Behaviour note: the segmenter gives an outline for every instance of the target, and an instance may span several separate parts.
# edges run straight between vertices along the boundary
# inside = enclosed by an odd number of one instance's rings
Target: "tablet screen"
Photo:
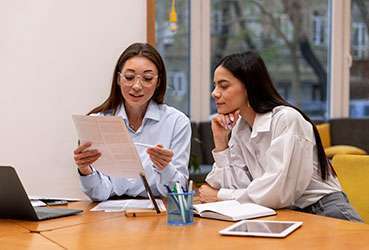
[[[280,221],[250,220],[245,220],[234,224],[218,232],[223,235],[228,235],[251,236],[275,237],[284,237],[302,225],[302,222],[288,221]]]
[[[228,230],[231,232],[251,232],[270,233],[276,233],[278,234],[282,232],[294,224],[292,223],[284,223],[266,222],[250,221],[246,221],[246,223],[242,223],[241,225],[235,227],[235,228]]]

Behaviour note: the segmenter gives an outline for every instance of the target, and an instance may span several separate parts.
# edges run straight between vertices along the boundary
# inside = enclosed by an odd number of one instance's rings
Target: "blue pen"
[[[167,190],[168,194],[171,193],[172,193],[172,192],[168,185],[164,185],[164,186]]]

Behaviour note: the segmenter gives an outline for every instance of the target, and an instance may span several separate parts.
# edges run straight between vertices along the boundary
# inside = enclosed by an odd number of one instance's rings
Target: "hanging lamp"
[[[175,7],[175,0],[172,0],[171,11],[170,10],[169,21],[169,28],[172,32],[176,32],[177,30],[177,15]]]

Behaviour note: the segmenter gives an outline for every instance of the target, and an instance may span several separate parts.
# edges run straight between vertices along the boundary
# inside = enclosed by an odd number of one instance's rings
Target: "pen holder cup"
[[[168,193],[168,198],[167,219],[167,223],[170,225],[175,225],[179,226],[184,225],[188,225],[193,223],[193,210],[192,203],[194,192],[185,192],[181,193]]]

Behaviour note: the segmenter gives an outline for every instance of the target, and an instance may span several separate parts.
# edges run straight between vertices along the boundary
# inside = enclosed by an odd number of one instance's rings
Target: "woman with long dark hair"
[[[315,126],[305,114],[282,98],[276,90],[265,65],[261,57],[256,52],[247,52],[226,56],[217,64],[214,76],[214,82],[215,88],[212,95],[216,102],[218,114],[212,119],[212,129],[215,147],[213,151],[215,162],[212,170],[206,178],[207,183],[200,188],[200,198],[202,202],[232,199],[236,199],[242,202],[252,202],[277,209],[287,207],[307,212],[349,220],[361,221],[360,217],[351,206],[342,190],[333,170],[325,155],[321,140]]]
[[[165,185],[172,186],[177,182],[185,186],[188,179],[188,165],[190,149],[191,126],[188,117],[179,111],[164,104],[164,97],[166,89],[166,72],[163,60],[155,48],[145,43],[133,43],[120,56],[114,70],[110,94],[106,101],[88,113],[92,115],[99,115],[118,116],[122,117],[133,141],[138,144],[137,149],[149,183],[155,196],[166,195],[167,191]],[[83,191],[93,200],[106,200],[113,196],[127,195],[132,196],[147,196],[141,178],[127,178],[120,176],[108,176],[93,167],[93,163],[102,155],[89,143],[84,143],[74,150],[74,159],[79,171]],[[143,144],[156,145],[147,149]]]

